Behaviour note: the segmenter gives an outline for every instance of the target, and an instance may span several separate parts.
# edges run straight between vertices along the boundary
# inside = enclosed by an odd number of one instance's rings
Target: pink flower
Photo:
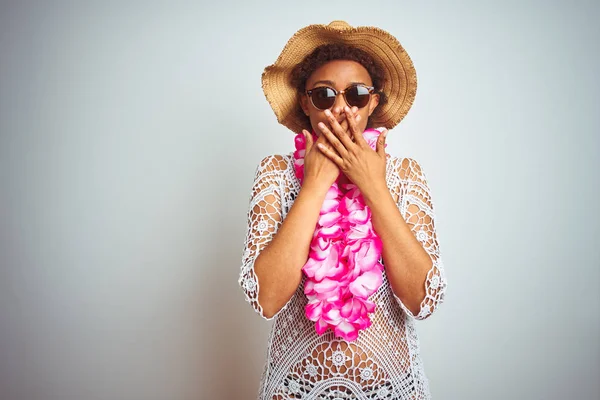
[[[316,325],[315,325],[317,333],[320,335],[324,334],[327,330],[329,327],[328,323],[323,319],[321,318],[316,321]]]
[[[341,227],[336,225],[333,225],[333,226],[321,228],[318,228],[316,232],[318,236],[322,237],[323,238],[331,239],[333,240],[338,239],[342,236],[343,232]]]
[[[363,134],[363,136],[369,145],[373,150],[376,150],[376,144],[380,133],[378,130],[374,129],[367,129]],[[385,146],[387,147],[387,143]]]
[[[312,321],[316,321],[320,318],[321,318],[323,306],[323,302],[319,300],[315,300],[308,303],[305,309],[305,313],[308,319]]]
[[[335,244],[330,247],[331,249],[327,257],[319,262],[320,265],[318,269],[315,270],[314,275],[314,279],[318,282],[322,281],[326,277],[331,279],[336,280],[341,277],[344,273],[346,269],[344,264],[340,262],[339,255],[339,244]],[[309,265],[310,259],[309,260],[306,265]]]
[[[326,237],[317,236],[313,238],[310,248],[312,252],[311,257],[317,260],[322,260],[326,259],[329,254],[331,250],[332,240]]]
[[[350,231],[347,235],[348,240],[357,240],[362,239],[373,238],[377,236],[372,227],[370,220],[365,223],[361,225],[355,225],[351,226]]]
[[[375,270],[370,270],[358,276],[349,286],[350,292],[356,296],[365,299],[374,293],[378,290],[382,283],[382,276],[381,271]]]
[[[313,259],[315,258],[309,258],[305,265],[304,265],[302,269],[305,274],[308,278],[314,278],[316,271],[320,268],[321,264],[318,260]]]
[[[339,201],[336,199],[329,199],[325,198],[324,202],[320,211],[321,214],[323,214],[338,210],[339,205]]]
[[[364,314],[365,315],[362,315],[354,321],[354,325],[359,329],[362,330],[366,329],[371,326],[371,321],[368,315]]]
[[[340,312],[341,316],[350,320],[354,320],[358,318],[362,311],[363,307],[361,302],[359,299],[352,297],[347,300],[343,306]]]
[[[341,220],[342,216],[342,214],[337,211],[334,211],[326,213],[321,214],[321,215],[318,221],[318,224],[326,228],[334,226]]]
[[[350,223],[355,224],[360,226],[367,223],[371,218],[370,208],[366,207],[362,209],[360,209],[354,210],[348,213],[348,214],[347,218]]]
[[[329,324],[335,326],[339,325],[343,320],[340,314],[340,310],[337,308],[330,307],[328,311],[324,313],[323,319]]]
[[[335,211],[339,208],[340,202],[340,198],[341,193],[335,183],[328,191],[326,195],[325,200],[322,206],[320,211],[321,215]]]
[[[357,241],[351,248],[353,250],[354,264],[358,264],[362,273],[372,269],[379,261],[381,255],[382,249],[381,241],[374,237],[373,239]]]
[[[337,302],[341,299],[341,291],[340,282],[334,279],[325,278],[321,281],[315,283],[313,289],[317,297],[321,300],[325,300],[330,303]]]
[[[358,327],[346,321],[342,321],[340,324],[335,327],[334,331],[336,335],[342,338],[347,341],[353,341],[357,339],[359,331]]]
[[[362,204],[359,200],[350,198],[346,194],[346,197],[345,195],[340,203],[340,211],[345,215],[349,215],[351,212],[361,210],[364,208],[364,204]]]

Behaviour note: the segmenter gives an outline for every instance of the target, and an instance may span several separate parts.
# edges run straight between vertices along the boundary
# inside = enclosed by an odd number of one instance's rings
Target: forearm
[[[371,210],[373,227],[383,243],[383,250],[382,254],[387,276],[393,291],[411,311],[416,315],[419,311],[421,303],[426,296],[425,281],[432,264],[430,257],[416,238],[407,223],[402,216],[387,187],[383,183],[362,194],[366,203]]]
[[[302,278],[302,268],[307,261],[310,245],[324,199],[327,191],[315,185],[305,184],[300,191],[291,209],[271,241],[256,259],[254,266],[260,289],[258,295],[258,300],[263,309],[264,314],[268,319],[278,312],[294,294]]]

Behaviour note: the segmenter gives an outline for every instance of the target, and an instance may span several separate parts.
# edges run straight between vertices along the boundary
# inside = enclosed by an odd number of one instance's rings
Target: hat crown
[[[336,20],[334,21],[333,21],[329,24],[328,25],[329,28],[340,30],[348,30],[353,28],[346,22],[341,20]]]

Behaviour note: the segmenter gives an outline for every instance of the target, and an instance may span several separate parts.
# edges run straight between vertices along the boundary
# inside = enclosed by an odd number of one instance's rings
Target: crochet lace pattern
[[[307,298],[304,292],[305,276],[295,293],[273,317],[267,318],[257,298],[260,288],[254,269],[254,263],[259,254],[269,243],[285,218],[300,190],[301,184],[295,173],[293,153],[285,155],[271,155],[262,160],[256,170],[247,217],[247,228],[239,282],[247,300],[259,315],[273,322],[268,341],[267,358],[262,375],[258,398],[262,400],[313,399],[341,400],[354,399],[430,399],[430,393],[420,354],[419,343],[414,322],[429,317],[443,301],[447,285],[436,233],[434,207],[424,171],[415,159],[388,157],[386,175],[387,186],[403,217],[432,260],[432,266],[425,280],[426,295],[421,303],[419,311],[415,316],[393,292],[384,269],[382,286],[368,298],[378,306],[371,316],[371,327],[361,331],[355,341],[348,342],[328,331],[321,336],[316,333],[314,324],[305,317]]]

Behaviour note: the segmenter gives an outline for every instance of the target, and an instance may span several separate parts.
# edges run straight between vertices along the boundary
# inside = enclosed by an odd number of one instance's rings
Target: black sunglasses
[[[314,107],[320,110],[325,110],[331,108],[334,104],[338,94],[343,94],[345,101],[349,107],[364,108],[369,102],[371,95],[374,91],[374,87],[360,84],[354,84],[339,92],[334,89],[334,88],[323,86],[307,90],[306,93],[309,97]]]

